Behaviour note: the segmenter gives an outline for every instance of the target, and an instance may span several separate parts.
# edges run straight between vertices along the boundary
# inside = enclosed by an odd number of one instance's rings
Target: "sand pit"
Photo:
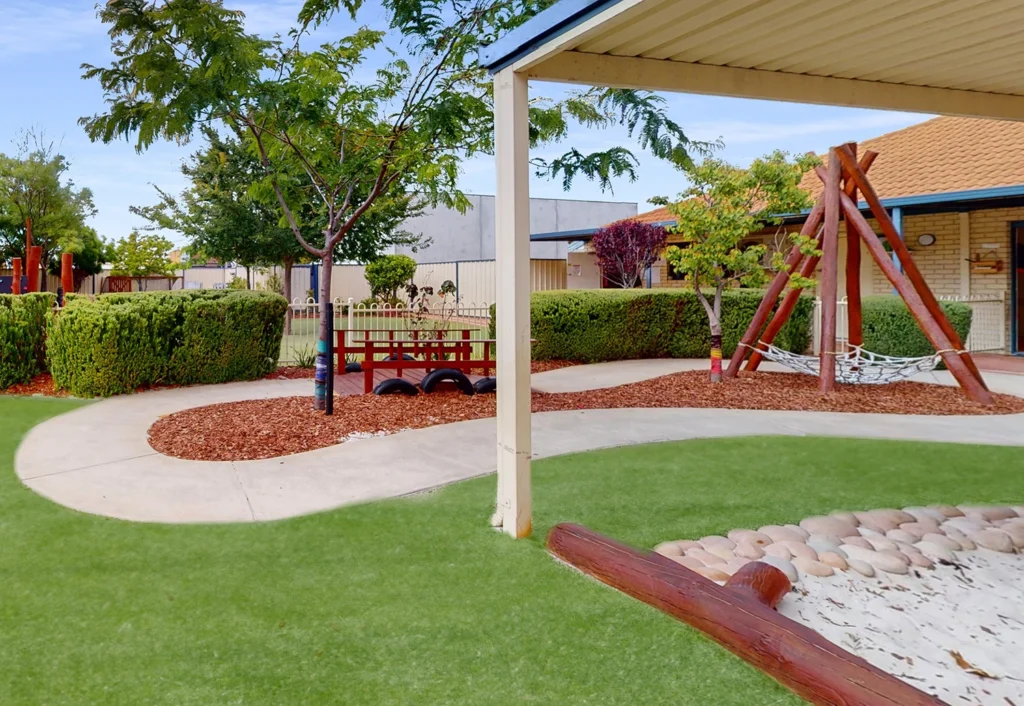
[[[934,569],[911,571],[907,576],[881,572],[870,578],[846,571],[827,578],[805,576],[780,604],[778,612],[813,629],[832,642],[881,669],[950,704],[1024,705],[1024,554],[1002,553],[981,549],[956,552],[955,564],[938,562]]]
[[[939,506],[847,512],[806,518],[799,523],[729,531],[728,535],[667,541],[654,550],[720,584],[753,560],[768,563],[786,573],[794,587],[778,604],[779,613],[812,629],[836,645],[945,703],[1024,706],[1024,506]]]

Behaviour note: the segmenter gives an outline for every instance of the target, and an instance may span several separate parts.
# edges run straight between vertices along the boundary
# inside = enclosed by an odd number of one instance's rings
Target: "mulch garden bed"
[[[44,373],[34,377],[29,383],[23,383],[14,385],[5,389],[0,389],[0,395],[25,396],[29,396],[38,395],[52,397],[67,397],[69,393],[63,390],[57,390],[54,386],[52,376],[48,373]]]
[[[149,429],[149,442],[156,451],[184,459],[225,461],[270,458],[331,446],[359,435],[372,435],[495,416],[495,395],[468,396],[447,391],[413,397],[364,395],[337,397],[333,418],[312,410],[310,396],[226,403],[187,410],[161,418]],[[1010,414],[1024,412],[1024,398],[996,394],[996,404],[985,408],[966,399],[958,388],[907,382],[883,386],[838,385],[835,393],[823,397],[817,391],[817,378],[789,373],[741,373],[740,378],[713,385],[704,371],[692,371],[602,390],[555,394],[533,393],[533,412],[639,407],[650,408],[684,407],[942,415]]]

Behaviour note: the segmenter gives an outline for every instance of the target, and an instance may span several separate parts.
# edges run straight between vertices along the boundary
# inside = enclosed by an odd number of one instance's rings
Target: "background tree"
[[[111,253],[112,259],[111,275],[137,278],[150,277],[166,277],[173,276],[175,272],[175,265],[170,258],[170,252],[174,246],[169,240],[154,234],[141,234],[134,229],[129,236],[114,245]]]
[[[365,277],[370,287],[372,295],[383,303],[392,303],[396,301],[398,290],[405,287],[414,277],[417,265],[414,259],[406,255],[383,255],[367,265],[365,269]]]
[[[207,145],[183,162],[181,169],[190,186],[177,197],[156,188],[160,199],[156,205],[130,208],[132,212],[150,221],[148,229],[171,230],[185,236],[193,249],[205,257],[239,264],[248,268],[283,266],[282,295],[293,301],[292,274],[294,265],[310,261],[310,255],[301,245],[281,213],[276,197],[262,200],[249,193],[252,185],[264,177],[265,172],[260,160],[238,136],[222,136],[207,125],[200,129]],[[377,257],[384,249],[397,245],[417,245],[420,239],[398,228],[401,222],[420,213],[423,209],[410,198],[399,198],[383,204],[360,220],[335,251],[335,262],[366,261]],[[314,242],[323,229],[325,218],[318,212],[319,204],[314,190],[297,187],[289,198],[299,216],[300,228],[307,242]],[[286,335],[290,334],[292,312],[289,308],[286,317]],[[299,174],[291,183],[298,184],[303,176]]]
[[[795,213],[811,205],[810,195],[799,187],[802,176],[819,162],[813,155],[806,155],[791,161],[786,153],[776,152],[756,160],[745,170],[716,159],[709,159],[686,170],[690,185],[674,203],[660,197],[651,202],[667,205],[677,221],[670,231],[681,236],[682,245],[668,247],[666,258],[675,272],[682,274],[693,289],[707,314],[711,339],[711,381],[721,382],[721,348],[722,344],[721,311],[723,291],[730,286],[740,285],[754,287],[765,285],[767,277],[766,245],[750,241],[751,234],[766,227],[783,224],[779,214]],[[813,239],[804,239],[799,245],[813,249]],[[780,257],[773,257],[770,266],[781,266]]]
[[[82,229],[73,250],[73,265],[72,269],[75,293],[79,291],[83,282],[87,277],[96,275],[101,273],[104,265],[113,261],[114,257],[114,246],[99,236],[93,228],[87,226]],[[60,262],[55,257],[51,262],[48,269],[49,274],[60,276]]]
[[[457,186],[460,158],[493,150],[493,115],[490,83],[476,59],[479,46],[525,20],[545,3],[504,0],[497,2],[453,0],[445,5],[393,0],[384,2],[392,29],[401,34],[394,44],[385,44],[386,33],[362,27],[309,53],[300,48],[305,32],[342,8],[355,19],[362,2],[306,2],[288,44],[245,33],[241,13],[224,8],[220,2],[196,0],[110,0],[98,10],[101,20],[108,25],[115,59],[109,68],[85,66],[85,77],[98,79],[105,93],[107,112],[81,120],[93,141],[134,137],[140,151],[157,139],[188,140],[201,125],[219,121],[244,138],[265,172],[248,192],[262,202],[274,197],[295,238],[308,254],[322,262],[322,301],[329,300],[336,249],[363,218],[412,195],[421,203],[465,210],[470,204]],[[618,93],[606,99],[584,95],[531,110],[531,133],[535,144],[563,139],[569,118],[594,126],[619,118],[657,153],[683,165],[692,146],[675,124],[659,113],[656,99],[632,100],[633,93]],[[612,176],[636,174],[628,152],[615,148],[594,159],[573,152],[557,164],[539,163],[538,169],[568,180],[580,172],[607,184]],[[315,191],[323,219],[316,239],[306,238],[298,191]],[[318,354],[324,362],[330,348],[326,307],[321,313]],[[362,66],[369,55],[388,54],[394,58],[371,73]],[[325,407],[323,382],[316,384],[315,407]]]
[[[28,131],[21,136],[15,156],[0,154],[0,224],[0,236],[4,241],[0,244],[6,259],[13,257],[25,257],[26,220],[31,219],[34,245],[42,247],[42,264],[48,270],[59,265],[59,254],[63,251],[77,252],[83,248],[83,238],[89,237],[85,220],[96,213],[91,191],[86,188],[79,189],[65,176],[70,165],[64,156],[56,151],[54,143],[46,141],[43,135]],[[45,289],[46,279],[42,278],[42,288]]]
[[[596,232],[591,242],[603,275],[611,283],[620,288],[631,288],[641,285],[646,272],[658,259],[664,249],[667,238],[667,231],[662,227],[630,220],[623,220],[600,229]]]

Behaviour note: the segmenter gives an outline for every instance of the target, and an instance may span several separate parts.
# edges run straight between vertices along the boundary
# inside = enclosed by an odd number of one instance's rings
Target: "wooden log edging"
[[[548,552],[592,577],[685,622],[815,704],[874,706],[938,706],[944,703],[836,646],[814,631],[779,614],[772,607],[788,588],[788,580],[782,572],[764,564],[740,571],[723,587],[675,562],[654,552],[641,552],[576,524],[561,524],[552,529],[547,539]]]

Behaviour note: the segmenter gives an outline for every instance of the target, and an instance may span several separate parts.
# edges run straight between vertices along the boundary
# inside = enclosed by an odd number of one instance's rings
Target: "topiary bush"
[[[893,296],[864,297],[862,308],[864,348],[869,351],[892,356],[915,357],[931,355],[935,350],[923,333],[901,298]],[[972,310],[968,304],[961,302],[940,302],[941,307],[962,340],[966,341],[972,322]]]
[[[563,359],[590,362],[659,357],[708,357],[710,353],[710,335],[706,315],[694,292],[687,290],[577,290],[537,292],[531,298],[531,335],[536,341],[533,348],[533,359]],[[727,356],[732,354],[763,296],[761,290],[732,290],[724,293],[722,310],[723,350]],[[810,346],[813,298],[801,297],[790,318],[776,339],[775,344],[786,350],[802,352]],[[496,311],[491,307],[491,334],[493,339],[496,328]]]
[[[48,328],[48,358],[56,386],[83,398],[127,393],[156,384],[197,384],[259,379],[277,368],[287,302],[280,295],[264,292],[204,290],[103,295],[94,299],[78,297],[70,298],[65,309],[51,318]]]
[[[33,293],[20,295],[0,295],[0,390],[16,384],[29,382],[34,376],[44,371],[46,362],[45,349],[47,317],[56,302],[56,295],[52,293]]]

